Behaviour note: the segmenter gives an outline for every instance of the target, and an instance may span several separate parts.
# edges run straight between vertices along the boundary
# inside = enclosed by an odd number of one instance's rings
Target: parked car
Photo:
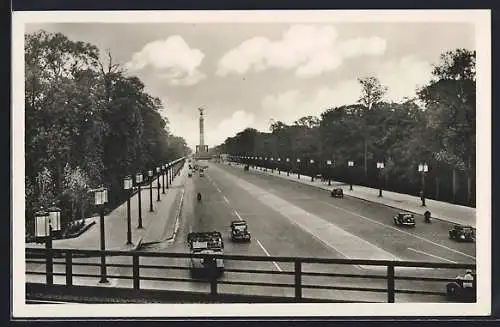
[[[413,214],[405,212],[400,212],[395,216],[393,217],[394,223],[395,225],[400,226],[404,226],[415,227],[416,223],[415,222],[415,218]]]
[[[463,241],[474,242],[475,240],[475,231],[473,227],[469,226],[455,224],[451,230],[449,230],[449,238],[458,241]]]
[[[331,197],[338,198],[343,198],[343,189],[339,187],[335,188],[333,188],[331,192]]]
[[[239,241],[250,242],[251,238],[251,236],[249,232],[248,231],[248,225],[246,221],[242,220],[236,220],[231,222],[231,240],[234,241]]]

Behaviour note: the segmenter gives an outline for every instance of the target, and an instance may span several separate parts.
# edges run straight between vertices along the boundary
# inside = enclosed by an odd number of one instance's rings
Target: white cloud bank
[[[342,63],[344,59],[366,55],[382,55],[386,49],[386,40],[375,36],[367,38],[358,38],[340,41],[337,39],[338,35],[337,31],[333,26],[315,25],[294,25],[285,32],[280,40],[273,41],[265,37],[255,37],[247,40],[225,54],[218,63],[217,75],[222,76],[233,73],[242,74],[252,70],[261,71],[272,67],[287,70],[294,69],[297,77],[312,77],[338,68]]]
[[[359,98],[361,92],[361,88],[357,80],[353,79],[338,83],[333,87],[323,87],[310,94],[306,94],[298,90],[291,90],[276,94],[267,96],[262,99],[261,104],[262,108],[266,110],[268,117],[283,121],[288,124],[303,116],[312,115],[319,117],[322,112],[329,108],[344,105],[355,104]],[[388,92],[385,97],[385,100],[399,102],[407,98],[415,97],[417,88],[422,86],[430,80],[432,67],[428,62],[420,60],[412,56],[408,56],[395,61],[388,61],[379,66],[376,72],[372,73],[379,78],[380,82],[388,87]]]
[[[192,49],[181,36],[175,35],[163,40],[156,40],[145,45],[141,51],[134,53],[131,60],[124,66],[131,72],[139,72],[150,69],[155,76],[168,81],[170,85],[179,85],[183,86],[196,84],[206,77],[198,69],[205,55],[198,49]]]

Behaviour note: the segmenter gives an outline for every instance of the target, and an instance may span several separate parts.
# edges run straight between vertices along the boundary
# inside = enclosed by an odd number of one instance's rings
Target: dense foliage
[[[91,44],[72,41],[62,34],[40,31],[25,36],[25,113],[26,217],[29,222],[35,207],[56,202],[63,208],[62,218],[65,225],[74,219],[85,217],[87,208],[92,205],[92,196],[87,190],[105,184],[109,189],[109,205],[115,204],[123,199],[122,180],[125,175],[147,170],[185,155],[189,150],[184,139],[171,135],[168,130],[168,122],[158,113],[162,108],[161,101],[145,92],[143,83],[136,77],[127,76],[118,64],[114,64],[110,52],[104,63],[100,58],[99,50]]]
[[[426,178],[426,195],[432,198],[475,206],[475,116],[476,112],[475,97],[476,88],[475,73],[475,51],[456,49],[442,54],[439,63],[434,67],[432,80],[416,92],[416,97],[400,103],[383,102],[383,97],[387,90],[374,75],[359,79],[362,89],[358,103],[327,109],[318,117],[303,117],[289,126],[277,120],[271,124],[269,133],[260,132],[254,129],[248,128],[234,136],[226,139],[224,143],[211,150],[215,153],[225,153],[238,156],[257,156],[283,158],[282,167],[301,171],[305,173],[324,173],[342,181],[352,180],[357,183],[374,187],[378,186],[378,173],[375,162],[381,161],[386,162],[382,180],[386,189],[418,195],[421,187],[421,180],[417,168],[420,163],[426,163],[430,166]],[[346,163],[350,160],[355,161],[355,167],[349,170]],[[283,161],[286,157],[291,158],[291,164],[285,167]],[[328,168],[326,160],[333,160],[334,165]],[[297,165],[296,158],[301,158],[301,164]],[[309,164],[311,158],[315,164]]]

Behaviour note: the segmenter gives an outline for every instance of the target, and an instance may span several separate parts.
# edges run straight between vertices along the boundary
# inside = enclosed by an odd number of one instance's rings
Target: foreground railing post
[[[52,285],[53,283],[53,261],[52,240],[52,229],[49,225],[49,234],[46,238],[46,284],[48,285]]]
[[[301,278],[301,262],[298,260],[296,260],[295,263],[295,270],[294,268],[295,274],[295,299],[297,302],[301,302],[302,298]]]
[[[133,289],[135,290],[139,290],[140,288],[140,272],[139,267],[140,269],[139,262],[139,257],[138,255],[134,253],[132,256],[133,260]]]
[[[65,254],[65,266],[66,270],[65,274],[66,278],[66,285],[68,286],[72,286],[72,253],[71,251],[67,251]]]
[[[395,301],[395,268],[393,263],[389,263],[387,267],[387,286],[388,294],[387,292],[388,298],[388,303],[394,303]]]
[[[217,271],[213,271],[211,275],[210,286],[210,292],[211,296],[216,296],[217,294]]]

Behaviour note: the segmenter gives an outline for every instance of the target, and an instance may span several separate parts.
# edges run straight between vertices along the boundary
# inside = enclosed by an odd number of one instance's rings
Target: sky
[[[301,117],[309,115],[319,116],[326,109],[337,106],[356,103],[360,95],[360,88],[357,79],[371,75],[376,76],[388,89],[385,101],[398,101],[415,96],[415,90],[429,81],[433,64],[437,64],[441,53],[458,48],[475,49],[474,24],[449,22],[405,23],[352,23],[343,22],[331,24],[295,23],[49,23],[26,24],[25,33],[43,30],[62,33],[72,40],[89,42],[97,46],[103,55],[109,48],[114,62],[121,64],[128,74],[138,76],[145,84],[147,92],[161,99],[164,106],[161,115],[168,119],[171,133],[183,137],[192,149],[199,143],[198,108],[205,108],[205,143],[212,147],[248,127],[269,132],[270,121],[277,120],[290,124]]]

